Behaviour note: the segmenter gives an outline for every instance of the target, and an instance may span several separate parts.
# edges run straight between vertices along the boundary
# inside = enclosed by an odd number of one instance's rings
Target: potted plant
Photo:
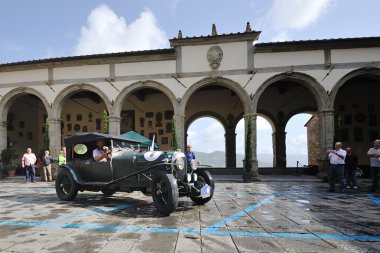
[[[4,165],[3,169],[4,171],[7,175],[8,176],[10,177],[15,176],[16,171],[17,167],[17,165],[15,164],[8,164]]]
[[[14,149],[6,149],[1,151],[1,160],[3,168],[3,171],[9,176],[14,176],[18,165],[18,160],[19,156]]]

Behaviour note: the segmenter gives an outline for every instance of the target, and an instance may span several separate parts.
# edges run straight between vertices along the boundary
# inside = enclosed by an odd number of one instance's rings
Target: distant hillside
[[[219,151],[215,151],[211,153],[200,152],[198,151],[194,151],[196,158],[201,164],[208,165],[215,167],[225,167],[225,152]],[[290,167],[296,167],[297,161],[298,161],[303,165],[307,165],[307,155],[287,155],[287,165]],[[273,167],[273,159],[271,154],[258,154],[258,159],[259,167]],[[243,162],[244,156],[240,154],[237,154],[236,162],[238,167],[243,167]]]

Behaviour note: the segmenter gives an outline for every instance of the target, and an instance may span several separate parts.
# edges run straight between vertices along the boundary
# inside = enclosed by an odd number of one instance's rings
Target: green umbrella
[[[147,138],[146,137],[139,134],[133,131],[130,131],[126,133],[120,135],[120,137],[126,138],[132,140],[133,140],[140,143],[140,147],[144,148],[148,148],[152,145],[152,141]],[[157,149],[160,147],[155,143],[154,148]]]

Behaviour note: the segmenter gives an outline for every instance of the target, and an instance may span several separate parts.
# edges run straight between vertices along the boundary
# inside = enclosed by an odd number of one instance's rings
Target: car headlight
[[[193,158],[190,162],[190,166],[192,170],[196,170],[198,167],[198,162],[194,159]]]
[[[180,170],[183,170],[185,167],[185,162],[183,158],[178,158],[175,162],[176,167]]]
[[[186,167],[186,157],[184,153],[180,152],[174,152],[172,156],[172,162],[173,164],[172,169],[180,170],[184,170]]]

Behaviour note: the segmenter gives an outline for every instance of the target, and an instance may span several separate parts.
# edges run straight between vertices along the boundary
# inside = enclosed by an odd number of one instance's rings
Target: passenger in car
[[[96,147],[93,151],[93,156],[96,162],[106,162],[110,159],[109,155],[111,152],[112,151],[107,148],[109,147],[105,147],[105,141],[103,140],[98,140],[96,141],[97,149]]]

